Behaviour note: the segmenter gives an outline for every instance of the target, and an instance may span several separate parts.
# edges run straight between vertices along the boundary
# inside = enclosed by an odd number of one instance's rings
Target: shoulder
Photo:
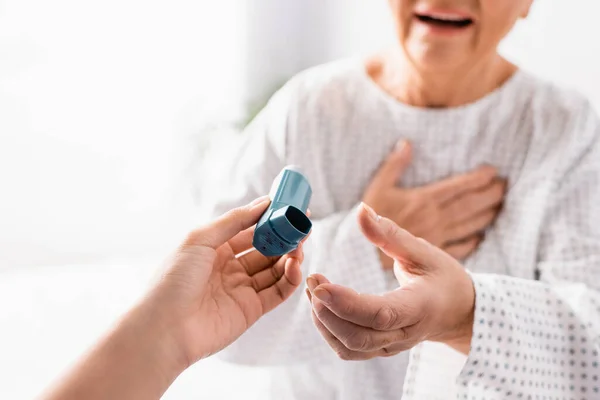
[[[598,119],[594,106],[589,99],[576,90],[559,85],[541,78],[536,77],[523,71],[523,76],[524,84],[529,88],[530,98],[530,107],[532,112],[545,121],[562,122],[566,129],[581,128],[581,124],[585,122],[589,123]]]
[[[559,169],[559,176],[565,176],[576,166],[582,163],[591,163],[600,167],[600,119],[593,103],[585,96],[576,90],[564,87],[542,79],[529,76],[529,83],[531,90],[529,106],[534,122],[538,127],[537,131],[538,140],[545,142],[545,147],[549,149],[558,161]]]
[[[514,86],[515,90],[521,92],[515,95],[524,100],[524,107],[524,111],[529,114],[536,128],[540,140],[551,141],[557,145],[561,144],[576,151],[581,145],[590,146],[597,137],[600,124],[596,110],[591,101],[578,91],[534,76],[526,72],[521,72],[519,84]]]
[[[254,141],[258,141],[262,137],[271,147],[279,149],[279,152],[288,156],[291,149],[297,149],[300,141],[308,146],[313,138],[323,138],[324,123],[337,117],[342,119],[351,112],[353,108],[352,104],[356,96],[352,95],[357,89],[364,77],[364,69],[359,58],[349,58],[312,67],[299,73],[292,78],[275,93],[264,108],[259,112],[246,129],[250,134],[249,138]]]
[[[282,96],[290,101],[290,105],[295,107],[300,111],[307,108],[311,111],[324,107],[329,109],[334,106],[351,101],[353,95],[365,81],[364,63],[358,58],[348,58],[312,67],[301,72],[288,81],[276,96]]]

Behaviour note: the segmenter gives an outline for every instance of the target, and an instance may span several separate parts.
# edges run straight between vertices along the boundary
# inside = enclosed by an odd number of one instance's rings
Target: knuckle
[[[260,290],[260,286],[258,282],[255,277],[252,277],[251,281],[251,285],[254,290],[254,291],[258,293]]]
[[[381,357],[386,358],[392,357],[400,353],[400,350],[394,349],[383,348],[382,351]]]
[[[329,311],[326,308],[321,302],[317,301],[318,302],[313,302],[313,311],[316,317],[321,321],[327,320],[329,315],[328,316]]]
[[[340,312],[344,315],[348,316],[353,315],[355,314],[355,310],[354,305],[352,302],[346,301],[342,303],[342,301],[338,302],[343,304],[339,304]]]
[[[385,358],[394,356],[404,351],[408,351],[411,347],[410,346],[402,345],[394,345],[392,346],[383,348],[382,351],[381,357]]]
[[[396,343],[397,342],[406,342],[409,338],[409,334],[407,330],[408,329],[402,328],[397,331]]]
[[[286,300],[288,296],[287,295],[283,290],[281,286],[277,284],[273,285],[273,286],[275,293],[276,298],[280,300],[280,301],[284,301]]]
[[[202,229],[195,229],[188,234],[185,240],[185,244],[191,246],[204,246],[209,247],[213,241],[210,231]]]
[[[346,347],[351,350],[356,351],[365,351],[370,349],[372,342],[370,336],[364,333],[358,332],[354,332],[349,334],[343,342]]]
[[[244,220],[247,214],[247,210],[243,208],[237,208],[230,211],[228,216],[230,221],[235,221],[236,224],[239,225],[239,229],[241,230],[243,223]]]
[[[394,222],[390,220],[391,221],[387,221],[384,231],[384,236],[389,239],[393,239],[396,235],[398,229],[398,225]]]
[[[270,269],[272,277],[275,282],[279,281],[279,280],[283,275],[283,271],[281,271],[281,275],[278,270],[277,265],[272,266]]]
[[[379,330],[387,330],[394,326],[398,320],[398,316],[396,311],[390,306],[387,305],[380,308],[376,313],[373,318],[372,325],[374,329]]]
[[[388,348],[386,347],[397,345],[397,343],[402,341],[404,340],[403,336],[399,335],[396,331],[392,334],[386,335],[379,341],[378,346],[380,348]]]

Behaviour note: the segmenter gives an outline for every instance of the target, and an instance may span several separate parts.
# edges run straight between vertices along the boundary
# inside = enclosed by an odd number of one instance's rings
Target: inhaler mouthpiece
[[[282,256],[296,249],[302,240],[308,236],[312,227],[312,223],[306,214],[312,194],[311,185],[297,166],[289,166],[284,168],[274,181],[270,194],[271,202],[269,207],[261,217],[255,230],[253,241],[253,246],[261,253],[266,256]]]

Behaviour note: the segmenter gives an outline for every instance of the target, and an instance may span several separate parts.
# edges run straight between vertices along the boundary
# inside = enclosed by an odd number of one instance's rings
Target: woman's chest
[[[308,158],[295,160],[302,162],[312,182],[315,194],[311,208],[323,216],[350,209],[360,201],[365,190],[381,166],[400,140],[408,140],[412,147],[412,157],[407,170],[399,171],[397,186],[408,189],[428,185],[458,174],[463,174],[485,164],[497,167],[500,176],[508,180],[508,188],[503,209],[493,227],[486,232],[486,238],[478,251],[468,260],[467,265],[472,270],[482,272],[504,273],[531,278],[535,264],[537,243],[544,219],[553,180],[552,169],[548,164],[547,150],[536,139],[539,135],[534,124],[526,120],[516,122],[508,120],[492,124],[482,121],[448,124],[439,123],[407,124],[374,124],[358,131],[348,124],[344,130],[322,127],[317,136],[309,136],[306,143]]]

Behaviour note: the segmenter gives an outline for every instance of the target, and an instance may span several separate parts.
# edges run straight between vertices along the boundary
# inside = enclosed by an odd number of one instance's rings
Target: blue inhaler
[[[306,177],[294,166],[289,166],[284,168],[274,181],[270,193],[271,203],[269,207],[261,217],[256,226],[253,239],[253,246],[261,253],[266,256],[282,256],[296,249],[301,241],[308,235],[312,227],[312,223],[306,215],[312,194],[312,189]]]

